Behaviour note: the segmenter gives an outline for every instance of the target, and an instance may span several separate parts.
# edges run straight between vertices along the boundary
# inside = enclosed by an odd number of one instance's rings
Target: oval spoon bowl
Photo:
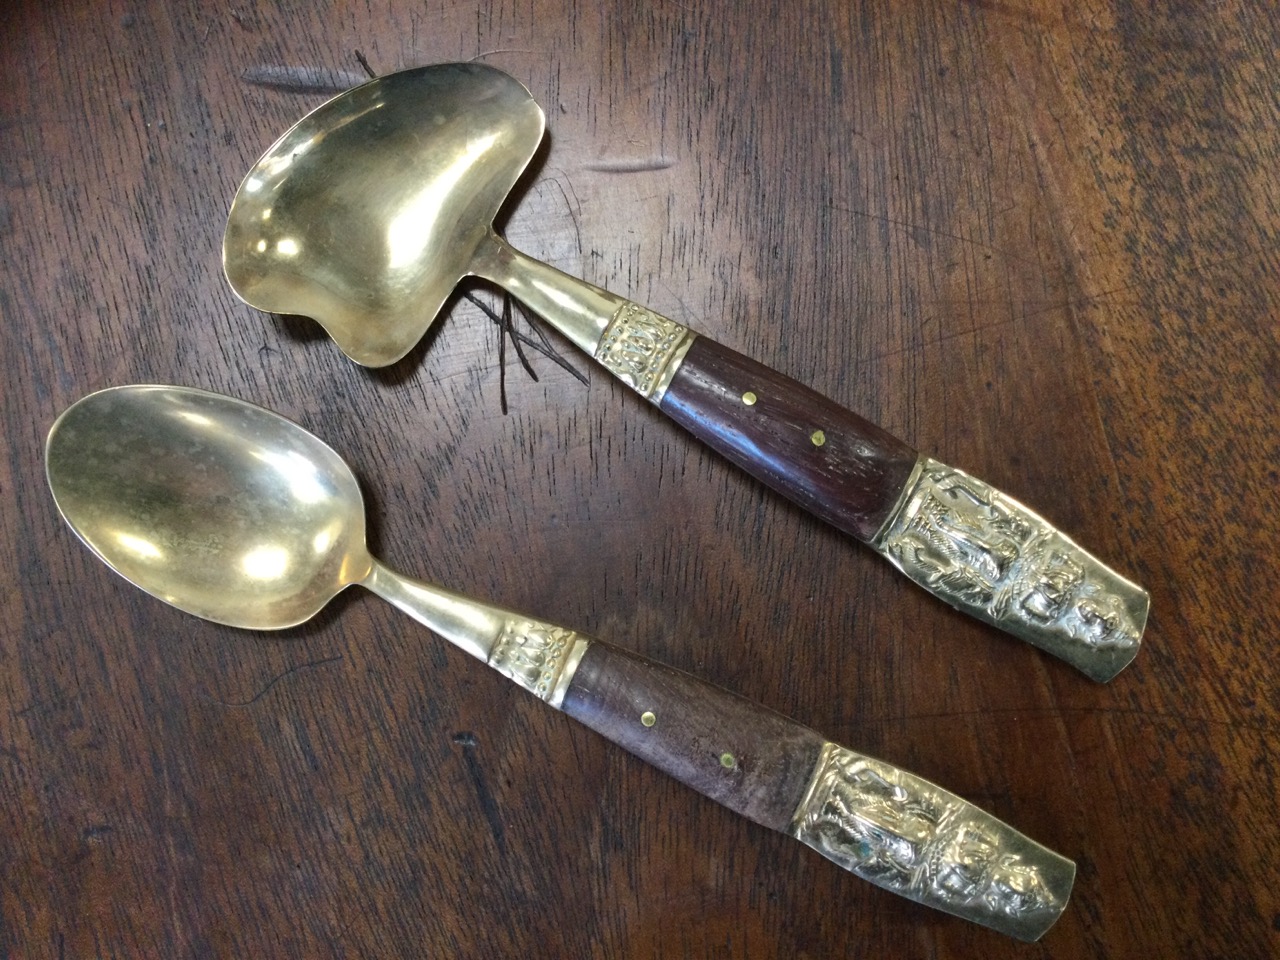
[[[112,569],[143,590],[180,609],[215,622],[251,629],[279,629],[299,624],[317,613],[336,591],[362,579],[368,572],[363,501],[356,479],[341,458],[319,439],[261,407],[197,390],[159,386],[128,386],[102,391],[78,401],[56,420],[46,444],[46,475],[60,513],[81,540]]]

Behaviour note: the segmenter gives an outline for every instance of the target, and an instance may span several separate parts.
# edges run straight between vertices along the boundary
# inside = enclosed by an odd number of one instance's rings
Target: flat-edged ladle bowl
[[[1026,940],[1037,939],[1067,905],[1075,865],[960,798],[906,771],[834,744],[808,728],[715,686],[568,629],[492,606],[394,572],[373,558],[366,547],[364,502],[354,474],[336,452],[300,426],[256,405],[217,394],[174,386],[126,386],[94,393],[68,408],[52,427],[46,447],[47,477],[59,510],[80,539],[105,563],[136,586],[182,610],[222,624],[261,630],[291,627],[316,614],[336,593],[352,585],[364,586],[527,690],[731,810],[803,841],[845,869],[901,895]]]
[[[497,235],[493,220],[542,141],[545,115],[523,84],[496,68],[467,63],[430,66],[386,75],[345,92],[313,111],[273,144],[245,177],[232,203],[222,246],[225,274],[239,297],[260,310],[310,316],[358,363],[379,367],[399,360],[422,338],[459,280],[473,274],[502,286],[693,435],[819,518],[871,545],[907,576],[949,604],[1060,657],[1097,680],[1109,680],[1137,656],[1150,597],[1025,506],[969,474],[940,463],[824,396],[649,309],[525,256]]]

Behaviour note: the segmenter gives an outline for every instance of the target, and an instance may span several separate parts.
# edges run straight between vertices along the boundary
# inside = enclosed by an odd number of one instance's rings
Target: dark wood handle
[[[760,824],[786,832],[798,807],[825,741],[818,733],[746,699],[684,673],[594,640],[577,668],[560,708],[567,714],[694,789]]]
[[[890,891],[1028,941],[1040,937],[1064,910],[1074,879],[1075,865],[957,796],[905,770],[827,741],[816,732],[725,690],[615,647],[594,640],[581,658],[560,706],[564,712],[707,796],[761,824],[797,838],[843,868]]]
[[[896,437],[809,388],[701,335],[694,341],[659,403],[659,408],[701,440],[763,482],[822,519],[864,541],[871,541],[892,512],[915,464],[917,452]]]

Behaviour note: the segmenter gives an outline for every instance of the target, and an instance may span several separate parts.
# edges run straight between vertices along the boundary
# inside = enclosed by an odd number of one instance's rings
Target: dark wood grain
[[[758,479],[823,520],[865,542],[874,538],[898,503],[918,456],[914,450],[896,437],[813,390],[704,336],[694,341],[660,402],[660,408],[685,429]]]
[[[1274,508],[1280,458],[1280,109],[1274,96],[1280,13],[1268,3],[1113,0],[918,3],[431,0],[427,3],[11,0],[0,28],[0,607],[0,957],[615,957],[1268,958],[1280,954],[1276,745],[1280,732],[1280,516]],[[308,321],[262,316],[236,300],[220,274],[220,240],[231,195],[254,158],[300,116],[361,73],[357,49],[376,71],[478,56],[526,82],[548,114],[549,141],[505,218],[514,245],[735,347],[1035,508],[1152,591],[1152,617],[1137,662],[1107,686],[941,606],[874,556],[735,469],[625,389],[593,371],[590,388],[536,357],[537,383],[508,370],[509,416],[502,416],[493,325],[463,301],[404,362],[376,374],[354,366]],[[1070,908],[1038,946],[1020,945],[876,890],[795,843],[719,808],[445,647],[369,596],[345,594],[313,624],[278,635],[248,634],[192,620],[131,588],[85,552],[57,517],[42,476],[43,438],[58,412],[93,389],[165,380],[236,394],[301,421],[349,458],[367,487],[374,550],[396,567],[629,647],[758,701],[848,746],[902,765],[968,798],[1080,864]]]
[[[578,667],[561,707],[565,713],[688,786],[756,822],[778,831],[788,830],[806,790],[825,739],[815,732],[757,704],[674,669],[648,661],[633,653],[598,642],[592,644]]]

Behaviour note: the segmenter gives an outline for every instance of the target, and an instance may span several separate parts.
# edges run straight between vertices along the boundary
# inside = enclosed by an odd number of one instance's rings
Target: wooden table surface
[[[1083,2],[524,2],[20,1],[6,5],[0,63],[0,343],[4,357],[0,641],[0,957],[1272,957],[1280,947],[1277,797],[1280,399],[1277,14],[1270,4]],[[220,270],[221,229],[236,185],[260,152],[299,116],[364,75],[357,50],[377,73],[442,60],[483,59],[524,81],[547,111],[550,143],[510,206],[507,236],[528,253],[651,306],[816,387],[941,459],[969,470],[1025,501],[1152,591],[1153,613],[1137,663],[1107,685],[944,607],[853,540],[824,527],[717,458],[558,339],[588,385],[535,355],[536,384],[508,357],[509,415],[500,410],[497,330],[465,299],[404,362],[377,372],[352,365],[310,321],[259,314],[235,299]],[[1079,864],[1073,902],[1044,940],[1027,946],[879,891],[790,839],[742,820],[608,744],[358,590],[301,629],[258,635],[197,621],[131,588],[86,551],[58,518],[43,478],[42,442],[57,413],[91,390],[133,382],[176,382],[231,393],[297,418],[348,457],[368,491],[374,551],[406,572],[618,642],[767,704],[843,743],[914,770],[979,804]]]

